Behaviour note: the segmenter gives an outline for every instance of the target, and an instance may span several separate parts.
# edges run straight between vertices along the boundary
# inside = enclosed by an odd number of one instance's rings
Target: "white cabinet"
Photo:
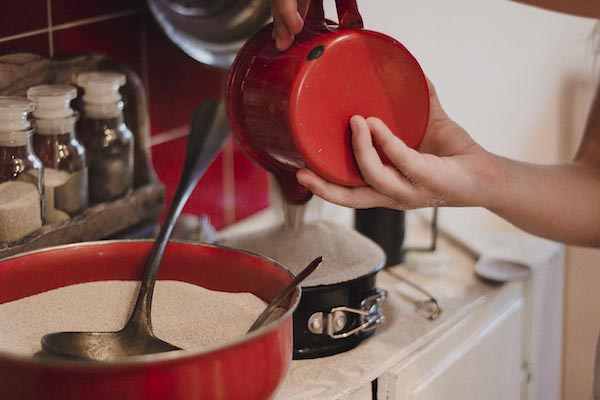
[[[523,351],[523,301],[520,297],[510,300],[509,304],[496,301],[479,309],[444,335],[386,372],[379,380],[378,399],[411,400],[433,400],[450,399],[473,400],[504,400],[521,398],[521,392],[526,374],[522,367]]]
[[[353,392],[349,395],[343,398],[343,400],[372,400],[373,392],[372,385],[370,384],[365,384],[365,385]]]

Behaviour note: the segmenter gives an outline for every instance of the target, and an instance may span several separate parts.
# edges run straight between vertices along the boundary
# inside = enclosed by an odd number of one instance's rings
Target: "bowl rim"
[[[285,322],[291,319],[293,313],[298,306],[302,293],[301,285],[294,290],[297,294],[296,299],[286,312],[278,318],[252,332],[231,340],[201,347],[196,349],[185,349],[167,352],[127,357],[113,361],[100,361],[54,358],[45,358],[11,353],[0,349],[0,360],[31,364],[38,366],[57,367],[85,367],[106,369],[118,367],[147,366],[162,362],[166,363],[190,360],[196,357],[238,346],[251,341],[276,330]],[[96,246],[102,246],[121,243],[154,243],[152,239],[125,239],[123,240],[110,240],[90,241],[73,243],[49,247],[16,254],[0,260],[0,264],[7,261],[39,253],[44,253],[50,251],[58,251],[66,248]],[[218,244],[210,244],[179,240],[170,240],[167,246],[172,243],[194,246],[218,248],[257,257],[271,264],[285,273],[291,278],[295,277],[285,266],[269,257],[248,251]]]

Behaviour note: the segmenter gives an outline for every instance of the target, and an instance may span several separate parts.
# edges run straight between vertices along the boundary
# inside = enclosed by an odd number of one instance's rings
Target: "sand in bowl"
[[[295,221],[291,224],[285,224],[261,230],[247,235],[222,237],[220,243],[229,246],[257,253],[272,258],[285,266],[294,274],[298,274],[313,257],[324,256],[322,264],[302,283],[302,287],[335,284],[351,280],[372,272],[384,262],[385,256],[382,249],[374,242],[352,229],[327,221],[319,221],[307,223],[299,223]]]
[[[133,307],[140,282],[128,281],[99,281],[67,286],[0,305],[0,351],[27,356],[33,355],[41,350],[41,339],[45,334],[62,331],[117,331],[125,325]],[[183,349],[195,349],[229,341],[243,336],[267,305],[263,300],[251,293],[234,293],[209,290],[199,286],[177,281],[157,281],[154,295],[152,315],[154,331],[157,337]],[[270,317],[270,321],[280,316],[281,312]]]

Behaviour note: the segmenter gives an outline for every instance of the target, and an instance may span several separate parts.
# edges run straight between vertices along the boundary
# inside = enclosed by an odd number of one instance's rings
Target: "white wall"
[[[435,85],[443,105],[450,116],[464,127],[483,146],[498,154],[532,162],[553,162],[561,153],[562,135],[570,133],[561,131],[564,117],[560,110],[564,97],[565,87],[571,82],[583,82],[588,85],[593,79],[593,47],[590,39],[595,21],[546,11],[505,0],[357,0],[367,28],[385,33],[402,42],[421,63],[422,68]],[[488,231],[491,224],[502,231],[510,228],[483,210],[456,210],[442,212],[442,220],[459,232],[477,238],[479,229]],[[326,1],[326,14],[335,16],[334,1]],[[469,219],[469,232],[465,232],[463,226],[465,219]]]
[[[600,54],[595,58],[591,35],[596,21],[549,12],[505,0],[357,0],[367,28],[385,33],[402,42],[415,56],[435,86],[446,111],[488,150],[506,156],[532,162],[548,163],[567,158],[574,150],[576,137],[581,129],[600,64]],[[564,399],[584,399],[589,388],[593,345],[600,321],[600,297],[597,290],[581,292],[591,285],[597,288],[600,281],[599,253],[569,249],[571,264],[567,267],[566,287]],[[487,211],[479,209],[444,209],[441,213],[441,225],[467,240],[476,241],[493,231],[513,231],[517,230]],[[325,1],[327,15],[334,16],[334,1]]]

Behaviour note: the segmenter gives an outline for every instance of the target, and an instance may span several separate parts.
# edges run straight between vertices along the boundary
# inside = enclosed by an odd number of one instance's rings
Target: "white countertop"
[[[475,309],[493,301],[499,301],[522,291],[523,287],[521,282],[499,285],[490,285],[479,280],[473,273],[476,259],[480,255],[461,245],[451,238],[440,235],[436,253],[412,253],[409,259],[417,264],[421,261],[434,264],[438,261],[446,265],[442,273],[435,275],[411,270],[405,265],[393,266],[390,271],[382,270],[377,276],[377,287],[388,290],[388,296],[383,308],[386,321],[373,336],[352,350],[333,356],[309,360],[294,360],[288,375],[274,398],[279,400],[321,399],[325,400],[343,399],[364,388],[390,368],[419,351],[467,318]],[[416,312],[414,299],[424,300],[424,296],[403,282],[395,278],[392,274],[398,274],[420,285],[442,301],[443,311],[438,320],[432,321]],[[405,245],[428,245],[430,234],[428,224],[419,213],[408,213]],[[276,223],[281,220],[275,211],[267,210],[221,233],[225,235],[244,233]],[[351,224],[352,213],[349,209],[320,213],[329,219],[344,224]]]
[[[388,297],[383,307],[386,320],[385,325],[379,328],[375,335],[350,351],[333,356],[309,360],[294,360],[287,378],[280,388],[275,398],[283,400],[318,399],[329,400],[344,398],[363,387],[408,356],[444,333],[464,319],[475,308],[504,291],[520,290],[520,284],[515,284],[493,287],[479,281],[473,274],[474,260],[472,256],[450,244],[447,240],[440,239],[437,252],[446,256],[447,264],[443,275],[435,276],[409,271],[402,265],[392,267],[391,272],[401,275],[422,286],[442,302],[443,310],[439,318],[434,322],[417,313],[411,299],[424,299],[423,295],[397,279],[390,272],[383,270],[377,276],[377,287],[388,290]],[[411,221],[411,232],[427,241],[427,230],[415,227],[416,221]]]

